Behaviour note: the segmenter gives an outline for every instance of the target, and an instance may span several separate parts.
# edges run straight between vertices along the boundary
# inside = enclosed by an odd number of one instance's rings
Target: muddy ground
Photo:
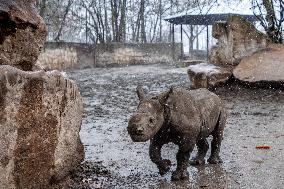
[[[284,188],[284,91],[277,89],[248,89],[236,85],[221,88],[215,91],[225,102],[229,112],[228,118],[221,150],[221,156],[224,162],[220,165],[208,165],[196,167],[189,166],[188,170],[190,174],[189,180],[184,182],[170,182],[171,172],[164,176],[160,176],[156,167],[150,160],[148,154],[149,142],[143,143],[133,143],[126,130],[128,119],[135,110],[138,100],[135,93],[135,89],[138,84],[143,84],[152,92],[159,92],[165,90],[172,85],[190,87],[185,68],[179,68],[169,65],[149,65],[147,66],[132,66],[121,68],[98,68],[72,71],[67,73],[70,77],[76,81],[83,97],[85,110],[81,134],[82,141],[85,147],[86,156],[83,164],[73,176],[75,182],[73,188],[150,188],[158,188],[162,189],[171,188],[210,188],[214,189],[221,188],[276,188]],[[175,154],[178,148],[172,144],[163,147],[163,157],[171,160],[173,164],[171,171],[176,168]],[[256,149],[256,145],[268,145],[273,148],[266,150]],[[195,149],[192,156],[196,153]]]

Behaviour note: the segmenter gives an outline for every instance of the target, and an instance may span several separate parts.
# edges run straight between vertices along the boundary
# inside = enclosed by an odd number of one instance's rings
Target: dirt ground
[[[76,81],[83,97],[85,110],[81,133],[81,138],[84,145],[86,154],[85,161],[73,176],[75,182],[73,188],[79,189],[84,188],[115,188],[119,189],[126,188],[157,188],[161,189],[174,188],[204,188],[208,189],[237,188],[264,188],[284,188],[284,89],[250,89],[241,87],[235,84],[229,87],[224,87],[215,91],[225,102],[229,112],[228,118],[221,150],[221,156],[224,162],[222,165],[188,166],[190,177],[188,181],[180,182],[170,182],[171,172],[164,176],[160,176],[156,167],[150,160],[148,153],[149,142],[143,143],[136,143],[132,142],[126,130],[128,119],[135,110],[138,102],[135,91],[137,85],[142,84],[152,92],[164,91],[172,85],[189,87],[189,82],[186,72],[186,68],[176,68],[170,65],[149,65],[145,66],[132,66],[120,68],[99,68],[71,71],[66,74]],[[172,144],[164,146],[162,153],[164,158],[170,159],[173,163],[172,171],[176,168],[175,154],[178,148]],[[256,149],[256,145],[268,145],[273,148],[266,150]],[[195,149],[192,156],[196,153]]]

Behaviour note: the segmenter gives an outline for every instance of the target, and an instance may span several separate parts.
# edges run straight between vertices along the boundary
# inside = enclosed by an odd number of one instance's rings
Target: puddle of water
[[[162,188],[246,188],[281,188],[284,184],[284,157],[283,141],[284,131],[284,117],[279,115],[284,115],[284,96],[281,92],[277,94],[267,91],[256,92],[245,89],[229,89],[216,91],[224,100],[233,113],[229,115],[222,146],[221,156],[225,162],[221,165],[208,165],[197,167],[188,166],[190,177],[187,182],[170,182],[171,172],[161,178],[156,167],[150,160],[148,153],[149,142],[143,143],[133,143],[126,130],[128,117],[135,111],[138,100],[135,93],[136,85],[143,84],[152,92],[161,92],[173,85],[189,87],[189,84],[185,68],[175,68],[168,66],[147,65],[149,66],[130,66],[126,68],[94,69],[72,71],[67,74],[77,82],[83,97],[85,111],[81,133],[81,138],[85,146],[86,158],[81,171],[77,173],[76,188]],[[173,162],[172,172],[175,168],[175,154],[177,149],[174,145],[170,144],[163,147],[163,156]],[[274,147],[269,151],[256,151],[255,146],[265,143]],[[268,112],[272,112],[278,116],[274,116]]]

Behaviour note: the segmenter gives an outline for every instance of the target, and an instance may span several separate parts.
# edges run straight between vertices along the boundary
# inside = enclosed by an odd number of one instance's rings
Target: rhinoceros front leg
[[[159,170],[160,175],[162,175],[162,176],[167,173],[170,169],[171,165],[171,161],[166,159],[162,159],[161,154],[161,149],[164,143],[162,143],[157,140],[153,139],[150,143],[149,153],[151,161],[157,165],[157,167]]]
[[[179,149],[177,155],[176,154],[177,162],[177,168],[173,173],[171,179],[174,181],[180,180],[184,180],[188,179],[189,175],[187,171],[187,169],[189,162],[190,153],[192,152],[194,145],[188,144],[184,145],[179,145]]]

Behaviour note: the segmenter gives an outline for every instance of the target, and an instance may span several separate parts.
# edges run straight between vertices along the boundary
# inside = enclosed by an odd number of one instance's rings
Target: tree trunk
[[[118,38],[118,42],[125,42],[125,34],[126,24],[125,20],[126,14],[125,16],[126,12],[126,0],[123,0],[121,7],[121,11],[119,28],[118,33],[119,37]]]
[[[197,25],[196,27],[196,37],[195,35],[196,43],[196,50],[199,50],[199,36],[198,31],[199,29]]]
[[[159,0],[159,42],[162,42],[162,4],[161,0]]]
[[[118,41],[118,8],[117,1],[115,0],[111,0],[111,4],[112,18],[112,23],[113,37],[113,41],[116,42]]]
[[[110,42],[111,41],[111,37],[109,25],[108,20],[108,13],[107,8],[106,4],[107,6],[106,0],[104,0],[104,22],[106,23],[104,23],[106,35],[106,42]]]
[[[145,0],[141,0],[141,4],[140,7],[141,5],[141,10],[140,14],[141,18],[141,41],[144,43],[146,43],[146,38],[145,23]]]
[[[189,46],[189,52],[192,56],[193,52],[193,48],[194,36],[194,29],[192,25],[190,25],[190,31]]]
[[[39,8],[39,15],[43,18],[44,18],[46,9],[46,0],[42,0],[41,3],[38,1],[37,0],[37,5]]]
[[[70,10],[72,3],[73,5],[73,0],[68,0],[68,3],[65,10],[60,26],[59,30],[57,34],[57,35],[54,40],[57,41],[59,41],[62,33],[63,28],[65,24],[67,16]]]
[[[266,10],[267,15],[266,16],[266,20],[268,24],[266,30],[268,36],[273,42],[278,43],[282,43],[282,28],[280,23],[280,27],[277,27],[277,20],[275,11],[273,3],[273,0],[263,0],[263,4]],[[284,11],[283,9],[282,11]]]

